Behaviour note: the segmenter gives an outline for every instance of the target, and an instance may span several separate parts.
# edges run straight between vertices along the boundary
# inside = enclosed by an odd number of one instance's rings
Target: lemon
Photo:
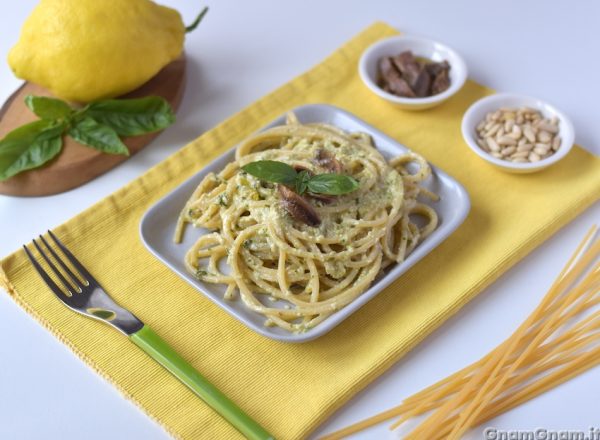
[[[175,10],[155,3],[149,0],[41,0],[23,25],[19,40],[9,53],[8,62],[16,76],[47,88],[57,97],[71,101],[86,102],[118,96],[137,88],[154,76],[163,67],[181,55],[186,30],[179,13]]]

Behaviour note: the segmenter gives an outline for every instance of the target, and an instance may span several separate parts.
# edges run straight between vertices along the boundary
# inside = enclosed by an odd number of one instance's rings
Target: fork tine
[[[35,247],[51,269],[59,279],[68,292],[72,294],[76,293],[78,290],[78,288],[74,287],[66,280],[62,274],[40,246],[34,238],[32,241]]]
[[[27,247],[24,244],[23,247],[29,259],[36,270],[45,282],[55,294],[59,299],[64,300],[64,293],[48,275],[45,271],[33,256]]]
[[[54,258],[68,275],[72,282],[77,288],[82,289],[84,285],[63,261],[59,256],[49,244],[41,234],[39,237],[46,247],[50,252]]]
[[[76,258],[56,236],[51,232],[53,231],[47,230],[49,235],[69,260],[73,266],[77,269],[87,283],[98,285],[99,283],[95,279]]]

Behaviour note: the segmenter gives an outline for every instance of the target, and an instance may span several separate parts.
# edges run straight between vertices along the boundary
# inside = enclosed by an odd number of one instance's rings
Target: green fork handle
[[[252,440],[275,440],[272,436],[198,372],[180,356],[148,326],[144,324],[143,328],[129,336],[131,340],[151,357],[158,362],[189,388],[246,437]]]

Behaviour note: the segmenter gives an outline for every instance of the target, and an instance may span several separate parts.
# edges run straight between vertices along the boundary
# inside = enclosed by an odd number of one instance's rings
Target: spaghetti
[[[179,243],[186,224],[213,230],[201,236],[187,253],[185,259],[186,268],[202,282],[225,284],[225,299],[233,299],[238,291],[244,304],[250,309],[265,316],[265,325],[275,325],[292,332],[301,332],[310,329],[361,295],[388,266],[401,261],[437,227],[437,215],[431,207],[419,200],[420,195],[436,200],[437,196],[420,185],[432,172],[423,157],[411,152],[387,161],[375,147],[370,136],[365,133],[347,133],[336,127],[325,124],[302,124],[290,113],[286,125],[274,127],[250,137],[237,148],[235,160],[227,165],[221,172],[208,174],[193,193],[180,214],[175,239]],[[266,160],[278,161],[315,174],[325,173],[324,155],[333,158],[344,174],[351,176],[359,182],[359,188],[351,193],[329,198],[310,197],[306,198],[320,219],[319,225],[312,226],[292,218],[282,206],[281,193],[273,184],[266,183],[240,169],[251,162]]]
[[[325,436],[321,440],[341,439],[375,424],[396,417],[401,416],[390,428],[396,428],[411,418],[433,411],[425,421],[404,438],[409,439],[459,439],[469,428],[482,423],[600,364],[600,312],[597,308],[600,303],[600,239],[593,239],[596,232],[595,226],[588,233],[557,278],[540,304],[515,332],[510,337],[482,359],[406,399],[398,406],[336,432]]]

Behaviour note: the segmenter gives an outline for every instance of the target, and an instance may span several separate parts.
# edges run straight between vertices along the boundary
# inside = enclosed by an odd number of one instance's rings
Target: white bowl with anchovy
[[[467,68],[463,59],[456,51],[445,45],[436,41],[422,37],[401,35],[387,38],[377,42],[366,49],[359,61],[358,71],[363,83],[376,95],[397,107],[408,110],[420,110],[437,106],[458,92],[463,86],[467,78]]]

